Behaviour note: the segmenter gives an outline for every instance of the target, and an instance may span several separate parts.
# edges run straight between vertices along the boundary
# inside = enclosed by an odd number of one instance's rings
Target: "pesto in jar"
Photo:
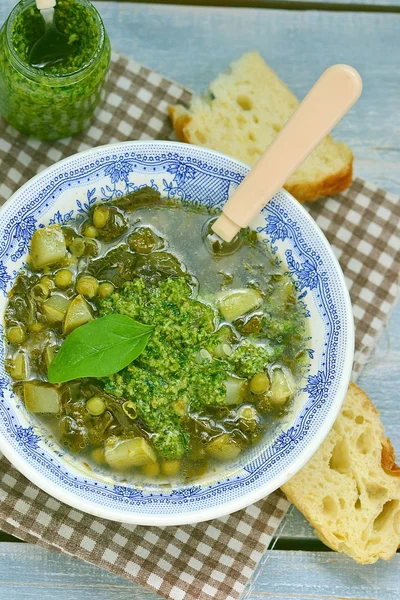
[[[33,0],[22,0],[14,9],[0,31],[0,112],[7,121],[21,132],[46,140],[52,140],[73,135],[88,126],[99,103],[110,60],[110,43],[100,18],[95,8],[86,0],[59,0],[56,5],[54,18],[57,29],[68,38],[71,51],[67,57],[57,62],[41,68],[32,67],[29,63],[29,53],[33,46],[44,34],[45,28],[44,21]]]

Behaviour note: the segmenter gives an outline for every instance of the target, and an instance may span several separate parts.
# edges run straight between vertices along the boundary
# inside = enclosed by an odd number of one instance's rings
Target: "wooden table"
[[[196,7],[122,2],[95,2],[103,18],[114,48],[199,92],[207,87],[208,82],[244,51],[257,49],[301,98],[323,70],[331,63],[347,62],[359,69],[364,80],[364,93],[358,104],[337,128],[337,136],[343,138],[354,149],[356,174],[400,195],[400,0],[363,0],[358,4],[335,0],[325,4],[309,1],[249,0],[239,1],[231,0],[232,7]],[[325,599],[396,600],[399,596],[400,553],[393,561],[362,567],[346,557],[330,552],[317,540],[305,519],[293,508],[284,521],[274,548],[267,552],[249,596],[250,600],[321,600]],[[78,561],[43,550],[36,546],[20,543],[5,535],[0,536],[0,597],[9,600],[52,600],[56,594],[59,600],[71,600],[79,596],[81,600],[155,600],[159,597],[102,570]],[[361,376],[360,383],[379,408],[387,432],[400,453],[400,304],[393,314],[374,355]],[[0,23],[4,20],[14,4],[14,0],[1,0]],[[247,3],[258,8],[238,8]]]

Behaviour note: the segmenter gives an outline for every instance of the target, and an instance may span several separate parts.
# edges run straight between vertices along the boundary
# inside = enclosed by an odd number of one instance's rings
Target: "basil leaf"
[[[141,354],[146,346],[152,331],[154,327],[139,323],[127,316],[118,314],[109,314],[81,326],[72,331],[65,340],[49,366],[48,379],[50,383],[61,383],[75,379],[89,377],[104,377],[116,373],[127,366]]]

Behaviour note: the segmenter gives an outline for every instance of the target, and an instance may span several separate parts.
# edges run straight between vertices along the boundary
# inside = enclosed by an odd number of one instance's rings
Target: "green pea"
[[[179,473],[181,464],[179,460],[170,460],[162,463],[161,468],[163,474],[168,476],[172,476],[177,474]]]
[[[94,238],[89,237],[85,239],[85,248],[84,255],[93,257],[97,256],[99,252],[99,248],[97,243]]]
[[[94,416],[98,416],[102,414],[105,410],[106,407],[104,402],[101,398],[97,396],[94,396],[88,400],[86,404],[86,408],[91,415]]]
[[[79,294],[87,298],[92,299],[97,295],[99,287],[99,283],[97,279],[91,276],[83,276],[78,279],[76,286],[76,289]]]
[[[85,243],[83,239],[77,237],[71,242],[70,247],[70,251],[74,256],[79,257],[83,256],[83,255],[85,251]]]
[[[12,326],[7,332],[7,338],[9,342],[13,344],[18,345],[22,344],[25,340],[25,330],[20,326]]]
[[[73,279],[73,274],[70,270],[66,269],[60,269],[55,275],[55,283],[58,288],[63,288],[68,287],[71,283]]]
[[[264,393],[269,389],[270,383],[268,375],[264,373],[260,373],[255,375],[251,378],[249,386],[251,391],[256,394],[260,394]]]
[[[144,475],[148,477],[156,477],[158,476],[160,471],[160,467],[158,463],[157,462],[153,462],[142,466],[141,468]]]
[[[92,460],[93,460],[99,464],[105,464],[105,456],[104,449],[102,448],[94,448],[96,449],[92,450],[91,455]]]
[[[89,225],[84,229],[84,233],[85,237],[92,238],[97,238],[98,236],[98,231],[95,226]]]
[[[50,291],[54,289],[55,285],[53,280],[49,277],[47,276],[41,277],[40,284],[47,287]]]
[[[101,229],[105,227],[107,223],[109,216],[109,210],[107,207],[103,206],[99,206],[97,207],[96,207],[93,213],[93,223],[94,225],[97,229]]]
[[[257,412],[254,407],[247,406],[242,409],[238,411],[239,417],[248,420],[254,420],[258,417]]]
[[[105,298],[112,294],[114,290],[114,285],[108,282],[104,282],[99,285],[98,294],[99,298]]]

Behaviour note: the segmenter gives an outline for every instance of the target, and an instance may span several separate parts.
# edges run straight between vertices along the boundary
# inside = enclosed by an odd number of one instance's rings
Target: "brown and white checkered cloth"
[[[22,539],[85,560],[121,575],[173,600],[235,600],[242,594],[289,505],[278,491],[256,504],[227,517],[196,525],[164,528],[126,525],[95,518],[64,505],[37,488],[16,471],[5,458],[0,458],[0,528]],[[331,243],[343,269],[352,298],[356,329],[356,351],[354,377],[359,373],[374,345],[396,301],[400,266],[400,204],[398,198],[358,179],[345,194],[313,204],[309,210]],[[0,120],[0,203],[37,172],[64,157],[97,145],[133,139],[171,138],[172,130],[166,111],[167,104],[190,102],[191,92],[136,63],[116,54],[113,58],[105,104],[91,128],[72,139],[61,140],[50,144],[26,138]]]

